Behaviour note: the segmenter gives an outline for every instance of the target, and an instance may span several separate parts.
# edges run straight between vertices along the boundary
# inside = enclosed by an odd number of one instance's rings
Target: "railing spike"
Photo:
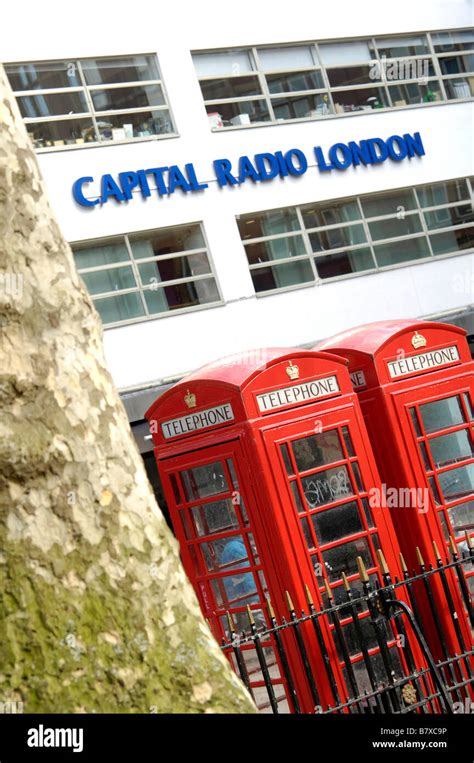
[[[326,593],[327,596],[330,602],[334,599],[332,592],[327,580],[325,578],[324,581],[324,585]]]
[[[474,547],[473,540],[468,531],[469,530],[465,530],[465,536],[468,548],[471,550]]]
[[[419,566],[424,566],[424,562],[423,557],[420,549],[417,545],[416,550],[416,554],[418,562],[421,565]]]
[[[305,591],[307,600],[309,605],[312,606],[314,605],[310,590],[307,584],[305,584]]]
[[[399,554],[401,567],[404,574],[408,573],[408,569],[403,555],[401,552]]]
[[[246,606],[248,618],[251,625],[255,625],[255,622],[252,611],[250,608],[251,607],[247,604]]]
[[[385,558],[382,549],[377,549],[376,553],[378,558],[381,569],[383,574],[385,575],[389,575],[389,569]]]
[[[346,573],[343,570],[342,575],[342,577],[344,588],[348,593],[350,590],[350,586],[347,577]]]
[[[289,610],[291,611],[289,612],[294,612],[295,610],[291,597],[288,591],[285,591],[285,593]]]
[[[457,556],[458,554],[458,549],[454,539],[452,535],[450,533],[449,538],[449,543],[451,552],[453,556]]]
[[[438,548],[435,540],[433,538],[432,542],[434,550],[436,560],[439,561],[441,561],[441,555]]]
[[[356,560],[359,572],[361,579],[364,583],[368,583],[369,582],[369,578],[367,572],[364,562],[361,556],[357,556]]]

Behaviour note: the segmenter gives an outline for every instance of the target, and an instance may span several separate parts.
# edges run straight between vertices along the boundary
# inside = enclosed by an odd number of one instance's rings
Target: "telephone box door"
[[[436,386],[435,392],[426,392],[424,398],[417,394],[416,402],[412,391],[395,396],[395,403],[400,421],[408,439],[408,448],[411,453],[414,447],[417,457],[415,465],[419,485],[424,485],[428,492],[430,505],[427,515],[431,520],[430,531],[439,548],[448,541],[450,535],[455,539],[460,556],[467,547],[465,536],[466,530],[470,535],[474,527],[474,404],[472,390],[460,388],[459,384],[454,380]],[[474,570],[465,570],[471,590],[474,591]],[[423,509],[429,508],[421,501]]]
[[[262,532],[256,527],[254,507],[255,503],[250,477],[239,440],[235,440],[224,444],[206,448],[188,454],[159,461],[165,494],[172,497],[170,512],[184,567],[198,596],[202,610],[217,640],[230,637],[226,612],[230,612],[237,632],[249,631],[249,622],[246,607],[250,605],[257,627],[267,623],[264,604],[267,590],[267,577],[277,579],[268,568],[268,551]],[[259,669],[254,647],[250,645],[243,650],[254,700],[261,711],[270,710],[269,697]],[[280,667],[270,642],[263,644],[280,713],[288,710],[286,691]],[[267,559],[264,563],[261,551]]]
[[[366,452],[359,424],[353,407],[339,410],[268,430],[264,434],[268,453],[281,495],[285,496],[289,508],[288,519],[288,537],[294,539],[295,549],[302,577],[316,594],[322,607],[328,607],[328,600],[324,590],[324,578],[329,585],[336,604],[346,601],[343,587],[342,572],[346,575],[352,589],[362,591],[362,584],[358,573],[357,556],[362,558],[372,582],[381,580],[376,551],[381,548],[391,570],[397,569],[389,531],[382,511],[372,498],[370,486],[378,483],[378,476]],[[367,610],[359,615],[360,624],[365,633],[375,673],[382,681],[386,675]],[[350,655],[360,692],[372,690],[361,653],[356,651]],[[395,675],[402,674],[401,654],[397,647],[395,635],[388,634],[389,650]],[[328,649],[339,669],[343,684],[347,687],[347,676],[341,654],[337,653],[333,643],[328,643]],[[347,629],[346,642],[356,644],[349,631],[354,627],[350,617],[341,623]]]

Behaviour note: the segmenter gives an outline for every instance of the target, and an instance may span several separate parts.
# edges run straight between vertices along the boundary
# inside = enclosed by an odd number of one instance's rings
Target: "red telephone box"
[[[273,349],[226,358],[198,370],[169,389],[146,412],[154,439],[157,462],[185,568],[216,638],[228,637],[227,611],[231,612],[239,632],[249,627],[245,606],[249,605],[257,622],[268,624],[265,601],[268,595],[278,616],[288,615],[284,592],[289,591],[297,611],[306,606],[305,583],[319,606],[326,604],[323,582],[327,581],[337,602],[342,593],[343,571],[354,589],[361,588],[356,558],[361,556],[372,579],[381,579],[375,551],[381,547],[393,575],[399,574],[397,543],[388,513],[369,506],[368,491],[380,482],[356,395],[353,391],[345,359],[321,352]],[[315,705],[298,652],[290,653],[291,668],[299,687],[303,712],[314,712]],[[252,645],[244,652],[257,705],[265,710],[269,698],[260,674]],[[346,696],[343,663],[335,647],[330,624],[322,623],[323,637],[341,695]],[[292,706],[276,651],[270,676],[278,695],[280,711]],[[321,668],[315,671],[322,707],[337,704]],[[317,665],[322,656],[313,632],[309,659]],[[361,654],[354,654],[350,659],[361,669]],[[389,644],[398,660],[398,648],[394,638]],[[369,653],[377,659],[377,645]],[[270,639],[264,649],[273,650]]]
[[[401,547],[410,568],[419,568],[418,545],[426,567],[438,565],[432,540],[441,551],[443,562],[450,559],[446,546],[452,535],[460,553],[467,548],[466,531],[471,535],[474,529],[474,455],[473,442],[474,420],[474,366],[463,329],[436,322],[401,320],[391,320],[359,326],[318,343],[314,349],[334,352],[348,360],[351,379],[359,398],[381,477],[386,486],[385,503],[390,510]],[[431,634],[431,647],[442,656],[440,631],[445,634],[452,651],[463,651],[453,628],[452,616],[447,612],[445,599],[441,596],[436,618],[430,618],[425,610],[425,623]],[[459,589],[458,580],[454,573],[448,576],[464,643],[469,646],[472,642],[467,615]],[[474,569],[466,567],[470,590],[474,592]],[[391,490],[393,500],[387,500]]]

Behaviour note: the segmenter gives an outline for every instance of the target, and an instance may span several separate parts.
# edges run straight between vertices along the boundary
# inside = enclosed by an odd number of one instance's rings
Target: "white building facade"
[[[474,251],[472,115],[474,88],[474,39],[471,3],[460,2],[400,4],[396,12],[383,16],[355,4],[335,3],[321,13],[314,4],[297,2],[284,9],[243,5],[238,11],[213,4],[171,9],[164,20],[153,3],[118,8],[112,21],[104,14],[96,25],[79,18],[72,35],[65,20],[47,40],[33,36],[4,35],[2,57],[35,148],[55,213],[103,319],[105,349],[112,375],[127,404],[130,420],[137,423],[162,386],[220,356],[259,347],[306,345],[354,325],[388,317],[432,317],[471,326]]]

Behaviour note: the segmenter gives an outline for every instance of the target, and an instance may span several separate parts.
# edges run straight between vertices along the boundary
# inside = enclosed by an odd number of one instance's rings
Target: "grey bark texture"
[[[26,712],[255,712],[255,706],[218,647],[200,613],[197,600],[180,563],[176,541],[168,529],[152,493],[123,408],[104,361],[100,320],[74,266],[73,256],[56,223],[44,191],[37,163],[3,69],[0,65],[0,609],[0,702],[21,702]],[[163,332],[173,326],[164,321]]]

